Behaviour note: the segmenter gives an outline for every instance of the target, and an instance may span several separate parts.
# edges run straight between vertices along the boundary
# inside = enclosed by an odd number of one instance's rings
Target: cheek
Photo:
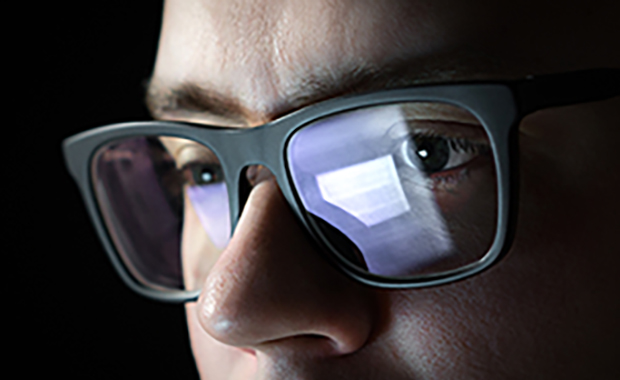
[[[387,345],[394,351],[405,353],[414,372],[422,374],[427,378],[464,379],[500,379],[502,373],[510,373],[517,378],[527,378],[526,372],[534,370],[531,359],[536,343],[532,328],[536,321],[535,315],[523,310],[524,306],[515,301],[510,293],[497,284],[488,283],[484,287],[473,283],[461,282],[444,288],[419,291],[419,294],[401,293],[395,303]],[[523,370],[523,377],[518,376]],[[395,336],[389,336],[393,331]]]
[[[514,248],[504,260],[491,269],[467,280],[436,288],[389,293],[390,303],[384,344],[393,352],[399,352],[414,370],[431,378],[468,379],[529,378],[536,372],[541,378],[572,378],[576,373],[588,379],[587,372],[597,368],[609,368],[609,364],[597,366],[595,361],[605,362],[611,341],[617,338],[616,324],[611,316],[605,316],[609,309],[610,290],[598,289],[595,294],[578,283],[576,274],[568,272],[561,266],[551,266],[545,255],[556,255],[535,242],[518,240]]]
[[[456,308],[449,302],[434,302],[432,295],[434,291],[422,290],[415,293],[408,291],[390,295],[391,303],[391,315],[387,320],[386,333],[379,344],[387,351],[396,352],[403,362],[407,363],[411,377],[428,379],[433,378],[442,379],[452,379],[467,378],[467,370],[472,360],[464,356],[463,346],[468,344],[467,350],[468,354],[477,349],[476,345],[482,341],[477,333],[469,327],[465,327],[466,321],[462,320],[463,310]],[[466,343],[473,341],[477,343],[473,345]]]

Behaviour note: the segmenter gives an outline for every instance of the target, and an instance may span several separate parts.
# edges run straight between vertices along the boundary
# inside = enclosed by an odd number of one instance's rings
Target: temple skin
[[[271,176],[262,176],[253,189],[233,238],[208,273],[198,302],[185,305],[195,362],[203,379],[592,379],[620,378],[616,359],[620,338],[620,319],[617,234],[620,209],[620,156],[616,153],[620,137],[620,98],[546,110],[528,116],[520,126],[520,206],[515,242],[507,257],[491,269],[466,280],[433,288],[410,290],[381,290],[361,285],[333,268],[310,244]],[[151,110],[155,118],[245,128],[260,125],[316,101],[358,91],[376,90],[409,84],[477,79],[508,79],[529,75],[599,67],[620,68],[619,29],[620,3],[616,1],[587,1],[393,0],[166,0],[160,43],[149,94]],[[200,89],[201,106],[169,97],[178,87]]]

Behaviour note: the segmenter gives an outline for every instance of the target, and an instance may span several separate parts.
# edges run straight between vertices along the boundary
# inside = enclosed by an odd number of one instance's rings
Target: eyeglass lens
[[[479,120],[465,109],[440,103],[418,102],[359,109],[320,120],[305,127],[293,136],[288,147],[288,160],[295,187],[306,210],[324,236],[340,254],[358,267],[375,275],[401,277],[435,274],[460,268],[478,261],[487,253],[493,241],[497,218],[497,179],[489,138]]]
[[[288,143],[286,157],[295,190],[317,231],[342,258],[358,268],[376,275],[404,277],[433,274],[466,266],[482,258],[492,244],[497,224],[497,175],[488,137],[479,120],[467,110],[441,103],[411,102],[358,109],[315,121],[297,130]],[[151,135],[119,139],[101,147],[94,156],[91,169],[95,194],[107,229],[123,262],[133,276],[147,287],[162,290],[197,290],[231,237],[228,192],[219,159],[210,148],[191,140],[175,137]]]

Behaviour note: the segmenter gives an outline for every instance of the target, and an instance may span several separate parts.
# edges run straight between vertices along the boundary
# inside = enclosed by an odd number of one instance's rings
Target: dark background
[[[3,230],[3,256],[10,258],[1,266],[9,285],[4,288],[4,315],[9,315],[10,322],[5,322],[5,343],[11,350],[8,363],[17,367],[19,378],[32,378],[42,375],[73,379],[198,379],[189,344],[183,306],[157,303],[134,294],[117,277],[92,227],[76,185],[65,169],[61,149],[62,140],[76,133],[105,124],[149,119],[143,100],[145,82],[151,73],[156,52],[162,9],[162,0],[103,1],[26,3],[14,12],[8,9],[4,15],[6,21],[14,20],[15,26],[6,37],[4,60],[13,66],[4,72],[10,100],[3,102],[5,155],[3,215],[9,226]]]

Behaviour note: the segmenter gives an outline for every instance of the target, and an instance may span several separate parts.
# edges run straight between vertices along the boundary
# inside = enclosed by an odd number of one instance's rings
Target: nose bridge
[[[284,179],[284,175],[282,162],[283,156],[283,139],[282,128],[275,128],[270,125],[264,125],[259,127],[237,131],[233,134],[220,136],[222,161],[228,175],[227,181],[232,227],[230,231],[234,231],[249,195],[251,187],[246,178],[246,173],[249,166],[256,165],[263,165],[275,176],[279,185]]]
[[[282,146],[282,128],[268,124],[263,126],[244,130],[233,137],[235,138],[228,140],[225,149],[229,152],[234,152],[230,157],[234,162],[235,170],[238,174],[245,167],[258,164],[263,165],[276,175],[279,168]]]

